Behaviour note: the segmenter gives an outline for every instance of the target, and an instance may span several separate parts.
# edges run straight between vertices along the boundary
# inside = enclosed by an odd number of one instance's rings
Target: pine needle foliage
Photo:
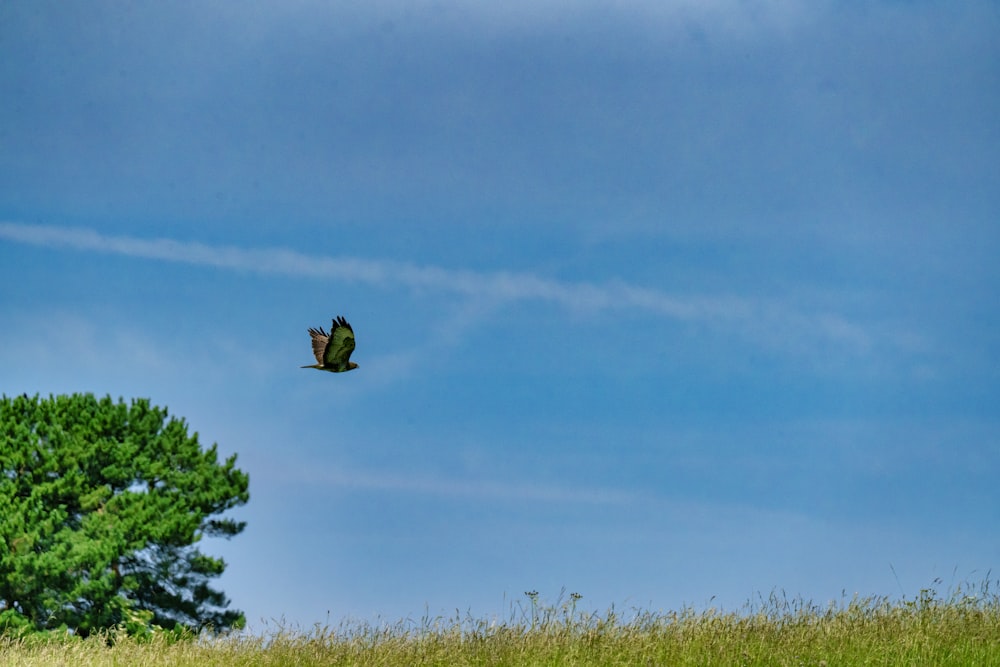
[[[242,612],[227,609],[228,600],[210,584],[225,568],[224,561],[202,554],[194,545],[204,536],[233,537],[241,532],[245,524],[216,516],[248,500],[248,477],[235,466],[235,455],[220,463],[215,445],[203,449],[196,434],[189,435],[186,423],[142,398],[127,403],[82,393],[66,396],[0,398],[0,633],[7,635],[71,631],[81,637],[118,627],[139,635],[161,628],[179,632],[211,626],[222,629],[242,625]]]

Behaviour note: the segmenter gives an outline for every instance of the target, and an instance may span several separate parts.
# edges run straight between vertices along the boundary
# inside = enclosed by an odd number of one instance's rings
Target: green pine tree
[[[65,396],[0,398],[0,632],[28,632],[67,627],[83,637],[105,627],[124,626],[134,633],[148,632],[154,625],[173,630],[210,627],[219,630],[243,626],[243,613],[227,609],[229,601],[209,584],[225,570],[224,560],[202,554],[194,545],[204,536],[232,537],[242,531],[246,523],[216,517],[229,509],[248,502],[248,476],[235,467],[235,455],[219,463],[216,444],[204,450],[184,422],[144,399],[114,402],[110,397],[98,399],[91,394]]]

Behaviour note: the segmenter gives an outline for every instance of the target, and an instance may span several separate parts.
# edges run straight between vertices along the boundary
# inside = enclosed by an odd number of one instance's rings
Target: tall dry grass
[[[943,597],[928,588],[913,598],[857,597],[823,606],[775,594],[749,603],[740,612],[702,611],[653,612],[637,610],[622,614],[613,609],[600,613],[579,611],[581,598],[575,594],[544,605],[533,591],[512,609],[509,618],[483,620],[465,616],[431,618],[393,623],[345,623],[335,628],[320,625],[308,631],[277,628],[258,635],[201,636],[177,641],[162,633],[142,641],[114,632],[81,640],[71,637],[0,639],[0,665],[89,667],[160,666],[206,667],[210,665],[268,666],[359,665],[757,665],[817,666],[852,665],[1000,665],[1000,597],[988,582],[974,588],[962,587]]]

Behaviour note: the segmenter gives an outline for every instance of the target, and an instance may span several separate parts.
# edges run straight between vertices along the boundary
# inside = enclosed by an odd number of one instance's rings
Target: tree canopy
[[[186,423],[144,399],[114,402],[109,396],[99,399],[89,393],[66,396],[0,398],[0,632],[26,632],[66,628],[84,636],[100,629],[123,625],[136,633],[157,626],[172,630],[241,627],[245,620],[241,611],[227,609],[230,600],[209,584],[224,571],[225,561],[202,554],[194,545],[205,536],[235,537],[246,523],[218,517],[228,509],[248,502],[248,476],[235,467],[236,455],[219,463],[216,444],[203,450],[196,433],[189,435]]]

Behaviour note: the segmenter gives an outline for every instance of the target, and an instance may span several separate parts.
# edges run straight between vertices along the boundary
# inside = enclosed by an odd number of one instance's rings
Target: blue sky
[[[941,587],[1000,571],[1000,211],[1000,8],[995,2],[549,2],[389,2],[366,3],[3,3],[0,15],[0,391],[149,397],[238,460],[251,479],[251,501],[232,515],[249,523],[243,536],[203,545],[231,563],[220,584],[256,628],[281,617],[291,624],[445,614],[502,615],[530,589],[552,601],[562,588],[582,594],[583,608],[738,607],[776,589],[822,603],[846,595],[912,595],[941,577]],[[336,376],[298,368],[311,361],[307,326],[326,326],[334,314],[346,315],[357,332],[356,372]]]

